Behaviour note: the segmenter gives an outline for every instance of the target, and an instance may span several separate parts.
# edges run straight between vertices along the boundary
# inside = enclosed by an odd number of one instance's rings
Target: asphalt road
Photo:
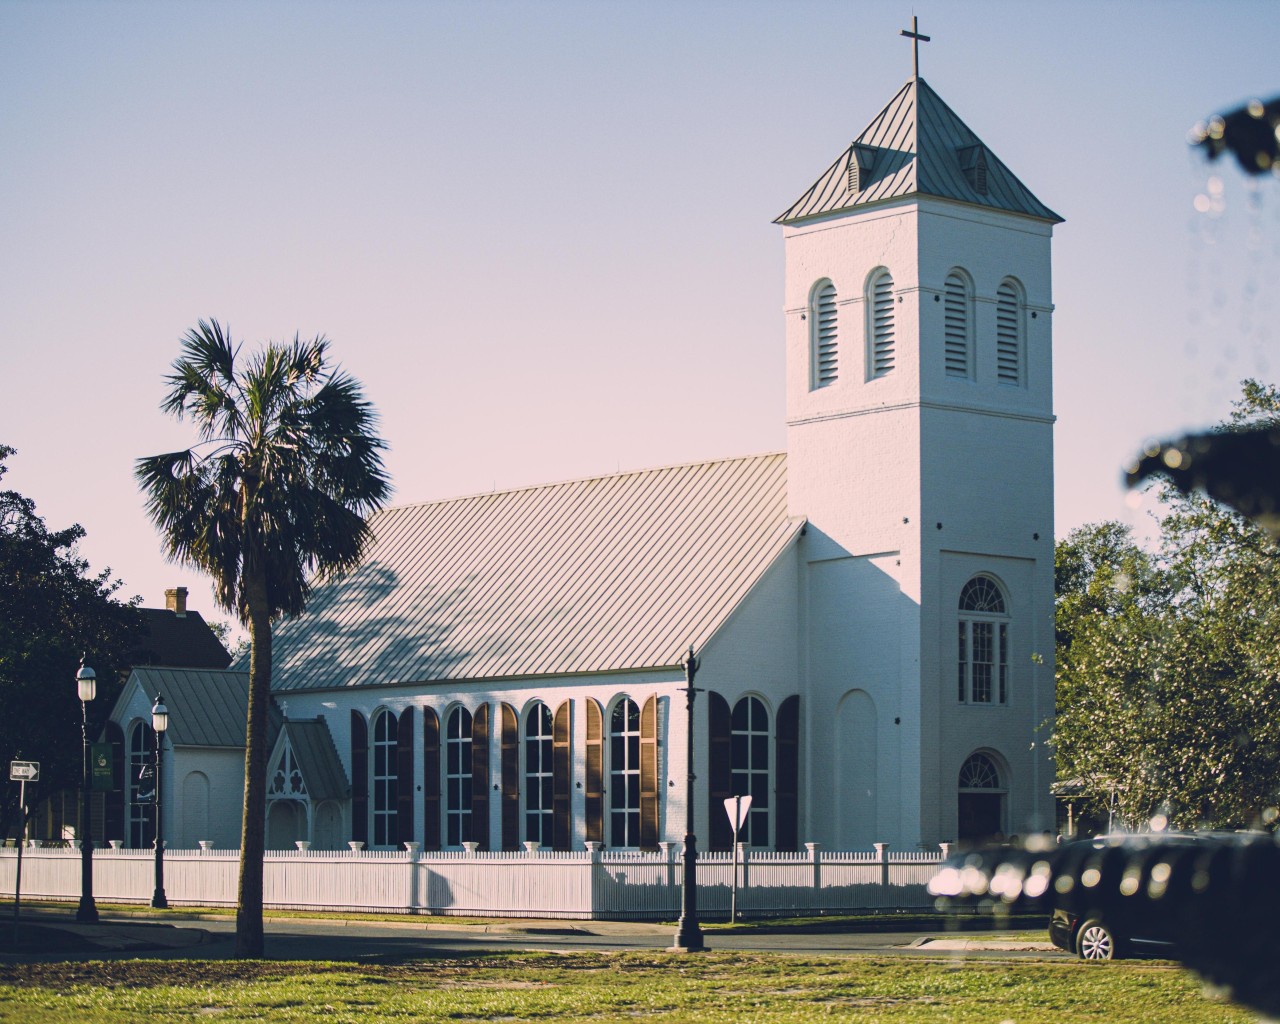
[[[512,921],[452,926],[432,921],[375,922],[316,919],[268,919],[265,923],[267,956],[271,959],[385,963],[475,955],[491,951],[577,951],[666,950],[674,939],[674,926],[629,922]],[[98,926],[77,925],[70,910],[34,911],[26,920],[81,940],[39,951],[9,947],[2,960],[79,960],[129,957],[230,958],[235,950],[233,918],[153,917],[104,914]],[[842,956],[871,955],[1024,958],[1066,957],[1042,942],[1019,946],[996,933],[926,931],[809,933],[797,931],[765,932],[746,930],[738,932],[711,931],[705,936],[708,949],[723,951],[759,951]]]
[[[585,922],[580,926],[559,922],[450,928],[434,925],[306,920],[269,920],[266,924],[267,955],[272,959],[325,960],[384,963],[420,959],[464,956],[497,950],[604,951],[668,949],[674,937],[674,928],[654,925]],[[1067,956],[1057,950],[1001,947],[997,934],[948,936],[935,932],[739,933],[712,932],[705,935],[708,949],[726,951],[760,951],[832,955],[965,956],[1014,958]],[[234,944],[234,924],[230,919],[189,923],[207,933],[207,941],[200,946],[174,951],[176,955],[203,957],[231,956]]]

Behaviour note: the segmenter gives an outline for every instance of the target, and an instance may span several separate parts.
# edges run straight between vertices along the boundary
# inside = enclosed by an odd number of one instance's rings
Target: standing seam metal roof
[[[245,671],[138,666],[133,669],[131,677],[150,698],[161,694],[169,711],[168,740],[175,746],[244,748],[245,739],[249,678]],[[268,736],[273,740],[279,728],[281,717],[278,710],[272,705],[269,710]]]
[[[344,799],[350,795],[350,786],[325,719],[322,717],[308,720],[285,720],[282,729],[287,738],[307,790],[307,794],[313,802],[335,799]]]
[[[1007,212],[1017,213],[1057,223],[1063,219],[1038,200],[921,78],[912,78],[817,181],[775,223],[785,224],[911,195],[928,195]],[[969,181],[961,162],[963,152],[972,146],[981,146],[987,161],[986,192],[981,194]],[[860,175],[860,191],[849,192],[847,171],[856,146],[872,149],[872,167]]]
[[[772,454],[627,473],[387,510],[370,519],[374,540],[362,565],[345,579],[316,588],[306,615],[280,626],[273,640],[273,691],[393,683],[572,674],[673,666],[690,642],[701,647],[794,537],[804,521],[787,517],[785,454]]]

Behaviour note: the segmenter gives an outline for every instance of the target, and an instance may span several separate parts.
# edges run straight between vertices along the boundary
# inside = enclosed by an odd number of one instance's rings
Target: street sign
[[[10,761],[10,781],[33,782],[38,781],[40,766],[38,762]]]
[[[735,836],[742,828],[746,821],[752,802],[752,796],[746,795],[726,798],[723,803]]]

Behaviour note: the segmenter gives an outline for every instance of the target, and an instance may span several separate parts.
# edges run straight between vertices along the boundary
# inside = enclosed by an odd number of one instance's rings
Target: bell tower
[[[834,793],[816,765],[807,772],[810,808],[836,803],[829,820],[807,823],[814,838],[844,850],[882,841],[911,846],[1052,828],[1052,766],[1043,745],[1053,708],[1053,510],[1050,245],[1057,215],[1037,199],[917,73],[901,89],[802,196],[778,218],[785,244],[788,490],[791,513],[809,520],[802,548],[808,748],[833,754]]]

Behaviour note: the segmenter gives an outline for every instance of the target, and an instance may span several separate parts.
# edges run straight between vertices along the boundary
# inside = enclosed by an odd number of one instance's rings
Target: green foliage
[[[135,600],[126,604],[115,597],[122,584],[107,570],[92,575],[87,562],[77,554],[76,544],[86,533],[78,524],[51,532],[30,499],[12,490],[1,490],[0,495],[0,627],[0,687],[6,712],[0,716],[0,769],[14,759],[40,761],[41,781],[27,790],[28,806],[55,790],[78,787],[82,772],[81,711],[74,680],[82,654],[98,674],[98,698],[88,707],[91,733],[96,736],[120,688],[119,672],[128,670],[141,626]],[[0,835],[8,835],[16,819],[18,786],[6,784],[0,790]],[[13,448],[0,445],[0,478],[4,477]]]
[[[1057,719],[1054,737],[1060,779],[1080,779],[1096,814],[1104,818],[1112,798],[1123,822],[1132,827],[1162,813],[1173,826],[1250,827],[1274,822],[1280,793],[1280,562],[1274,542],[1256,525],[1202,495],[1185,496],[1165,487],[1156,551],[1143,550],[1120,523],[1102,523],[1079,528],[1057,545]],[[1248,381],[1225,429],[1280,422],[1280,397],[1275,388]]]
[[[161,532],[169,556],[211,575],[219,604],[250,625],[249,577],[259,572],[265,584],[266,609],[272,618],[302,613],[313,581],[355,566],[368,534],[362,517],[380,506],[391,490],[380,459],[385,443],[373,433],[377,416],[352,377],[329,366],[326,339],[270,346],[243,360],[218,322],[201,323],[184,338],[182,356],[174,362],[162,408],[179,419],[191,418],[201,441],[194,448],[138,459],[135,473],[147,498],[147,511]]]

